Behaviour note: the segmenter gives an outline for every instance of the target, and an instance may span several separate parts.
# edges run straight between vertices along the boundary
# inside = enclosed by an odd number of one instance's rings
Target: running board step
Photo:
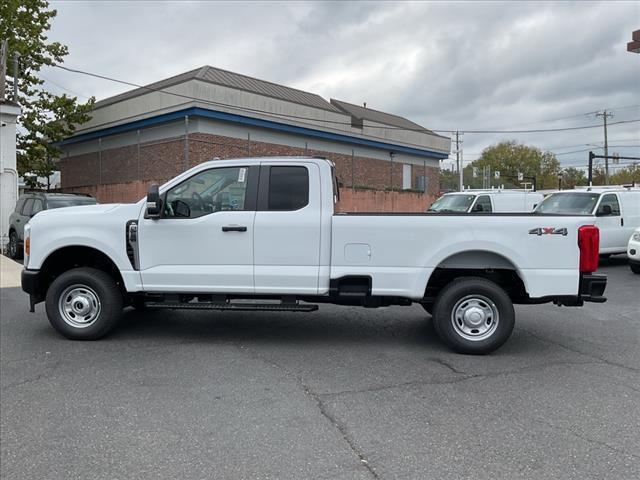
[[[163,309],[182,309],[205,310],[221,310],[244,311],[278,311],[301,312],[310,312],[318,310],[318,305],[314,304],[280,304],[268,303],[264,304],[242,303],[216,303],[200,302],[188,303],[166,302],[149,302],[144,305],[148,308]]]

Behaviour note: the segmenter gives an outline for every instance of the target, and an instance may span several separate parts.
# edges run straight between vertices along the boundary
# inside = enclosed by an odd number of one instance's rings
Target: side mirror
[[[162,210],[162,205],[163,203],[159,193],[159,186],[154,184],[150,186],[147,196],[146,211],[146,217],[156,219],[160,217]]]
[[[473,209],[474,212],[482,212],[483,210],[483,205],[481,204],[476,204]]]
[[[612,207],[609,205],[602,205],[599,210],[597,216],[608,216],[612,215]]]

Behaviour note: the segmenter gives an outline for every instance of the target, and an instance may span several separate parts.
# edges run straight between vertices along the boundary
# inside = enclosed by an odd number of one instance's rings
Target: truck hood
[[[137,218],[139,213],[140,205],[136,204],[117,204],[102,204],[78,206],[66,207],[42,211],[35,215],[28,223],[32,226],[54,222],[57,224],[69,224],[76,225],[80,222],[84,222],[89,219],[94,220],[98,218],[105,219],[105,216],[111,218],[115,217],[130,218]]]

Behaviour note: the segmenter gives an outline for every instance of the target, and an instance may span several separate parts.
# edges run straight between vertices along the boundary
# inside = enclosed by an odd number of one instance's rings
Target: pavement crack
[[[355,441],[349,433],[345,425],[338,421],[329,411],[320,394],[316,393],[302,378],[276,362],[263,357],[248,349],[243,348],[241,344],[233,343],[237,348],[252,358],[267,364],[281,371],[288,377],[293,379],[302,390],[306,396],[313,400],[322,416],[338,431],[349,448],[358,458],[361,465],[365,468],[372,478],[377,479],[381,478],[369,461],[365,454],[359,449]]]
[[[367,469],[372,478],[379,479],[380,477],[363,452],[362,453],[349,433],[345,425],[339,422],[328,410],[326,405],[321,398],[320,395],[315,392],[307,385],[299,379],[298,381],[307,395],[315,401],[320,412],[340,433],[342,437],[349,447],[359,459],[361,464]]]
[[[597,360],[601,363],[611,366],[620,368],[637,373],[640,373],[640,369],[636,368],[620,363],[611,361],[605,358],[589,353],[580,350],[566,345],[560,342],[548,339],[540,336],[528,330],[523,328],[518,329],[528,334],[541,342],[558,346],[572,352]]]
[[[453,373],[466,375],[467,373],[458,369],[449,363],[442,359],[434,357],[429,357],[428,360],[436,363],[447,368],[453,372]]]
[[[54,373],[62,362],[63,360],[59,359],[50,366],[44,368],[46,369],[31,378],[28,378],[24,380],[13,382],[3,386],[1,390],[6,391],[14,388],[20,386],[37,382],[41,380],[50,378]]]
[[[537,365],[527,366],[511,370],[494,372],[485,374],[470,374],[458,371],[459,377],[439,380],[418,380],[391,384],[360,389],[338,391],[318,394],[323,397],[331,397],[343,395],[366,393],[371,393],[408,387],[438,385],[447,385],[460,383],[476,379],[483,379],[496,378],[501,376],[514,375],[531,372],[539,370],[543,370],[550,367],[566,365],[599,365],[603,362],[555,362],[542,365]]]

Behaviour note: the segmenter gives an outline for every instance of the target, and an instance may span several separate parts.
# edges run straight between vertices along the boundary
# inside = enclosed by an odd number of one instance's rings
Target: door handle
[[[244,226],[232,225],[228,225],[226,226],[222,226],[222,231],[225,232],[230,232],[234,231],[239,232],[246,232],[248,227]]]
[[[621,226],[624,226],[624,220],[625,219],[621,218]]]

